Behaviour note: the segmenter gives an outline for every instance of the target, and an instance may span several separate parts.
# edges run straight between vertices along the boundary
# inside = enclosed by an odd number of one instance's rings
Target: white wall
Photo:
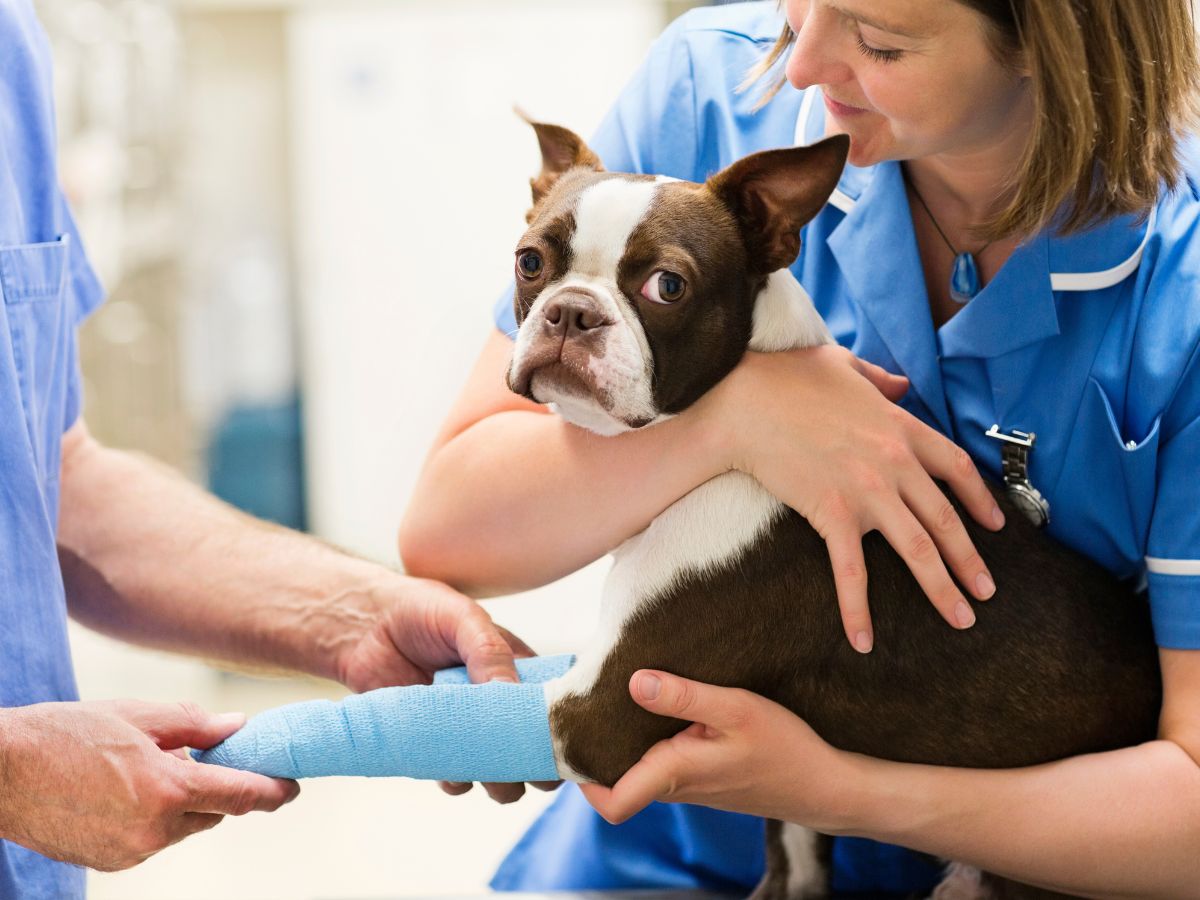
[[[585,134],[591,133],[666,21],[665,5],[644,0],[623,0],[597,5],[534,0],[411,3],[363,7],[302,9],[290,16],[289,59],[296,235],[311,521],[315,532],[356,552],[394,562],[396,529],[430,442],[491,327],[491,305],[510,276],[514,243],[524,226],[529,180],[540,162],[534,137],[512,112],[514,102],[539,118],[558,122]],[[600,574],[596,570],[502,609],[504,620],[542,650],[576,644],[591,627]],[[569,619],[557,598],[572,597]]]

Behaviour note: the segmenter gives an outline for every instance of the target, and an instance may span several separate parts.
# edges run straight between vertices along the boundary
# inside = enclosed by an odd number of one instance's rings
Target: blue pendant
[[[972,254],[964,252],[957,255],[955,259],[950,284],[950,294],[955,303],[966,304],[980,292],[980,280],[976,263]]]

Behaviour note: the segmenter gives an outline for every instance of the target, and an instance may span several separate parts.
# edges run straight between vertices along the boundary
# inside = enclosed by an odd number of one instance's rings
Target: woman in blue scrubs
[[[827,349],[748,357],[702,409],[643,432],[602,439],[582,433],[505,390],[501,378],[514,328],[509,294],[496,307],[497,329],[436,445],[400,537],[408,569],[481,592],[505,592],[547,582],[603,554],[702,481],[732,467],[748,471],[827,535],[849,641],[866,653],[872,644],[859,540],[877,528],[897,547],[950,624],[971,627],[970,600],[951,584],[947,569],[979,600],[993,589],[970,543],[930,500],[930,475],[950,481],[972,515],[986,524],[993,510],[953,440],[990,479],[1001,480],[1001,447],[985,430],[1036,432],[1028,478],[1050,502],[1049,533],[1124,577],[1146,580],[1166,686],[1160,741],[1019,772],[961,771],[878,762],[838,753],[784,709],[748,694],[693,685],[693,718],[706,724],[657,747],[614,791],[588,790],[608,818],[622,821],[654,798],[716,807],[652,804],[617,829],[601,819],[569,785],[504,862],[493,884],[500,889],[643,887],[750,888],[761,873],[761,823],[745,812],[897,843],[1071,893],[1187,896],[1200,878],[1200,522],[1195,475],[1200,466],[1200,252],[1194,225],[1200,205],[1179,135],[1188,127],[1197,66],[1187,2],[1133,0],[787,0],[785,25],[773,2],[695,11],[668,28],[591,143],[609,170],[659,173],[697,181],[752,151],[850,133],[851,161],[827,207],[804,229],[801,255],[793,267],[841,344],[858,358],[909,379],[899,417],[881,392],[896,388],[878,371]],[[940,874],[930,859],[856,837],[835,844],[834,889],[875,895],[927,890]],[[737,91],[742,78],[774,45],[788,84],[759,109],[760,90]],[[680,680],[639,676],[633,696],[655,712],[679,714]],[[812,425],[831,409],[858,440],[847,446]],[[842,483],[807,484],[806,471],[838,472]]]

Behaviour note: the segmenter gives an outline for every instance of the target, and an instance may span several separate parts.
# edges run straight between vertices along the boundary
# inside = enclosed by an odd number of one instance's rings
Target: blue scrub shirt
[[[75,333],[78,322],[102,300],[101,288],[89,265],[58,182],[49,46],[28,2],[0,2],[0,169],[0,430],[0,672],[0,706],[11,707],[40,702],[78,699],[67,639],[64,591],[56,553],[61,436],[80,415],[80,390]],[[84,895],[84,872],[80,868],[56,862],[11,843],[0,841],[0,897],[65,899]]]
[[[1038,434],[1030,478],[1052,504],[1049,533],[1122,577],[1147,580],[1157,643],[1168,648],[1200,649],[1200,362],[1200,248],[1195,227],[1200,201],[1192,179],[1161,199],[1147,221],[1124,217],[1069,238],[1043,231],[1019,247],[993,280],[950,321],[934,329],[899,164],[889,161],[868,168],[847,167],[830,202],[802,232],[802,253],[792,268],[840,343],[860,356],[912,380],[902,406],[967,449],[987,478],[1001,478],[1000,447],[983,433],[993,424]],[[798,92],[786,86],[763,110],[753,111],[761,87],[738,94],[738,84],[778,37],[783,23],[774,2],[695,9],[665,31],[590,143],[608,169],[700,181],[747,153],[815,141],[824,134],[824,105],[817,89]],[[570,784],[501,865],[492,886],[501,890],[607,887],[751,887],[762,873],[760,820],[688,807],[653,806],[621,828],[607,827]],[[938,868],[925,857],[866,840],[835,841],[833,886],[839,893],[927,891],[938,879]],[[515,332],[510,288],[495,306],[496,325],[506,335]]]

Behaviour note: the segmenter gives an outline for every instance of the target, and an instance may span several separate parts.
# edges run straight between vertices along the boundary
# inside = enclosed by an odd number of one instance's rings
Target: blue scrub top
[[[0,167],[0,422],[0,640],[0,707],[78,699],[66,633],[65,601],[55,542],[58,516],[60,447],[62,435],[80,415],[80,390],[75,333],[78,322],[103,299],[101,288],[87,261],[71,215],[58,184],[49,46],[29,3],[22,0],[0,1]],[[84,895],[84,872],[80,868],[53,861],[18,846],[0,840],[0,897],[73,899]]]
[[[867,168],[847,167],[831,200],[802,233],[802,253],[792,268],[839,342],[860,356],[912,380],[904,407],[966,448],[987,478],[1001,480],[1000,447],[983,433],[994,424],[1039,435],[1031,460],[1031,480],[1051,502],[1050,534],[1123,577],[1147,580],[1157,643],[1167,648],[1200,649],[1200,487],[1200,247],[1194,228],[1200,205],[1192,174],[1178,190],[1162,197],[1148,219],[1120,218],[1069,238],[1043,231],[1020,246],[984,290],[940,329],[933,327],[900,166],[889,161]],[[818,89],[798,92],[786,86],[762,111],[753,110],[760,88],[738,94],[737,85],[779,36],[783,21],[774,2],[697,9],[675,22],[661,37],[590,143],[609,169],[701,180],[748,153],[820,139],[825,111]],[[761,856],[746,855],[763,841],[758,820],[683,807],[674,812],[652,807],[623,828],[609,829],[570,786],[502,864],[492,886],[513,891],[572,887],[750,886],[761,872]],[[927,890],[938,876],[928,860],[868,841],[837,841],[833,886],[842,893]],[[510,288],[495,306],[496,327],[508,335],[515,331]]]

